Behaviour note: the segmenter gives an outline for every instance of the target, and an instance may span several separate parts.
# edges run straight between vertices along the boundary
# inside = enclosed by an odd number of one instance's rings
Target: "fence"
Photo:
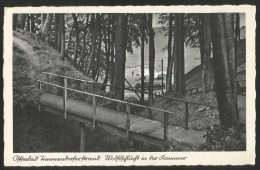
[[[163,121],[164,127],[164,141],[168,141],[168,120],[169,114],[173,114],[172,112],[155,108],[138,104],[120,100],[115,99],[95,94],[82,91],[70,88],[68,88],[68,79],[72,79],[81,81],[89,83],[88,81],[76,78],[58,75],[56,74],[43,72],[46,74],[47,78],[47,82],[39,80],[37,80],[39,90],[41,90],[43,84],[56,87],[62,89],[63,89],[63,108],[64,118],[67,119],[67,107],[68,91],[71,91],[83,94],[92,96],[93,112],[92,118],[93,120],[93,128],[95,128],[96,124],[96,98],[100,98],[116,102],[121,103],[126,105],[126,131],[125,133],[128,138],[129,136],[129,132],[131,124],[130,119],[130,106],[135,106],[156,111],[164,114],[164,123]],[[50,79],[49,77],[50,75],[55,76],[62,77],[64,81],[63,86],[62,86],[55,84],[50,83]],[[40,94],[39,95],[38,110],[41,111]],[[93,83],[95,82],[90,82]]]
[[[161,112],[164,112],[164,110],[154,108],[138,104],[128,102],[114,99],[98,95],[81,91],[72,89],[67,87],[67,79],[76,80],[83,82],[85,82],[91,84],[100,85],[104,86],[104,84],[96,82],[89,81],[77,78],[66,76],[56,74],[52,73],[43,72],[43,74],[46,74],[47,78],[47,82],[50,85],[54,85],[49,83],[49,75],[54,76],[62,77],[64,80],[64,86],[66,85],[66,88],[67,90],[71,90],[72,91],[99,97],[105,99],[117,102],[126,104],[128,103],[131,105],[149,109]],[[164,96],[154,93],[153,96],[154,96],[166,99],[182,102],[185,104],[185,129],[189,129],[189,124],[188,126],[189,118],[189,104],[192,104],[204,106],[214,108],[218,108],[217,106],[206,104],[199,103],[197,102],[184,100],[177,98],[170,97],[168,96]],[[148,93],[135,90],[128,88],[121,87],[107,84],[106,86],[115,87],[113,88],[118,88],[126,90],[134,91],[135,93],[139,93],[150,94]],[[164,122],[166,119],[168,120],[169,115],[164,115]],[[64,94],[64,95],[67,95],[67,91],[65,89]],[[61,88],[65,88],[61,86],[55,85],[57,87]],[[37,82],[45,83],[46,85],[46,82],[40,81]],[[167,112],[172,114],[172,112],[166,111]],[[168,123],[167,121],[167,125],[168,127]],[[66,96],[63,98],[68,97]]]

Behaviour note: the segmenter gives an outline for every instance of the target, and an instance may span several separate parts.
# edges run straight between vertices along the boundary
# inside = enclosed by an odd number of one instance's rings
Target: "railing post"
[[[46,74],[47,83],[51,82],[50,81],[49,78],[49,74]],[[49,91],[51,88],[52,87],[48,85],[47,87],[47,91]]]
[[[92,101],[93,107],[93,124],[92,128],[95,129],[96,125],[96,98],[97,97],[93,96],[93,103]]]
[[[130,123],[130,105],[128,102],[126,105],[127,118],[126,119],[126,137],[130,138],[129,137]]]
[[[163,84],[164,80],[163,71],[163,58],[161,61],[162,73],[162,86],[161,84],[162,90],[162,95],[163,93]]]
[[[164,113],[164,125],[163,123],[164,127],[164,136],[163,134],[165,143],[167,141],[169,136],[168,137],[169,133],[169,128],[168,130],[169,126],[168,128],[169,113]]]
[[[68,78],[64,77],[64,91],[63,100],[63,104],[64,118],[67,119],[67,79]]]
[[[38,111],[41,112],[41,104],[40,100],[41,94],[40,95],[42,87],[41,82],[38,82],[38,88],[39,92],[38,97]]]
[[[152,121],[153,118],[152,111],[149,107],[148,113],[149,111],[148,115],[150,120],[151,119]],[[153,100],[153,96],[152,94],[152,98],[151,100],[149,96],[148,95],[148,99],[149,105],[148,106],[152,107],[153,103],[152,99]]]
[[[91,83],[92,87],[92,91],[95,95],[95,86],[93,82]]]
[[[188,102],[185,102],[185,129],[188,129],[189,128],[188,125],[189,114],[188,107]]]
[[[49,74],[46,74],[47,81],[49,84]]]
[[[165,151],[167,142],[169,137],[169,128],[168,124],[169,118],[169,113],[164,113],[164,122],[163,123],[164,127],[163,131],[164,129],[163,133],[164,132],[163,136],[164,142],[164,147],[162,148],[164,152]]]
[[[85,124],[82,122],[80,122],[80,152],[84,152],[85,150],[85,137],[86,133],[85,128]]]

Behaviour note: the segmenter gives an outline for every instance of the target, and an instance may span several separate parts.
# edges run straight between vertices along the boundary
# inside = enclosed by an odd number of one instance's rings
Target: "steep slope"
[[[33,34],[28,33],[24,35],[16,32],[14,32],[13,41],[13,79],[14,101],[14,105],[23,105],[30,101],[35,101],[38,93],[36,86],[36,80],[44,80],[47,78],[41,72],[50,72],[69,76],[73,77],[77,77],[83,79],[92,80],[74,68],[67,62],[61,61],[60,54],[46,43],[41,41],[41,39]],[[50,79],[51,83],[61,84],[62,80],[51,76]],[[80,86],[82,90],[88,86]],[[52,89],[52,93],[53,92],[57,91],[57,89]],[[76,84],[73,81],[72,86]]]
[[[238,55],[237,60],[237,67],[238,65],[237,72],[237,81],[243,85],[244,85],[245,75],[245,68],[246,56],[246,52],[245,39],[242,39],[238,44],[237,51]],[[185,83],[186,89],[188,89],[194,87],[201,87],[201,80],[202,74],[201,76],[202,70],[201,65],[198,65],[198,66],[194,68],[185,75],[186,82]],[[213,72],[214,72],[213,68],[213,64],[212,57],[210,61],[211,69],[211,76],[212,84],[214,84],[214,76]]]

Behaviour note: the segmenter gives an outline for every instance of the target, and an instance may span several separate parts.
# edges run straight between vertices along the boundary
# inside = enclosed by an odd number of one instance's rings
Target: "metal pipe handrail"
[[[132,91],[138,92],[142,93],[140,91],[132,90],[134,89],[126,88],[122,87],[113,85],[105,84],[97,82],[90,81],[78,78],[66,76],[53,73],[43,72],[41,73],[48,75],[56,76],[69,79],[80,81],[92,84],[97,84],[103,86],[115,87],[116,88],[124,89]]]
[[[198,102],[188,101],[180,99],[167,96],[158,95],[156,94],[152,94],[155,96],[159,97],[173,100],[182,102],[187,103],[189,103],[199,105],[205,106],[207,107],[218,108],[218,106],[211,105],[199,103]],[[94,84],[104,85],[105,84],[101,83],[89,81],[82,79],[66,76],[60,75],[54,73],[42,72],[44,74],[56,76],[65,78],[72,79],[85,82],[87,83]],[[146,94],[150,94],[148,93],[130,89],[131,88],[126,88],[118,86],[110,85],[106,84],[106,86],[108,86],[118,88],[124,89],[137,92]]]
[[[164,116],[164,123],[163,121],[164,129],[164,139],[163,137],[164,143],[164,148],[166,147],[169,134],[169,132],[168,128],[169,128],[168,124],[168,120],[169,114],[172,114],[172,112],[167,111],[150,107],[129,102],[115,99],[99,95],[82,91],[70,88],[67,87],[67,79],[68,78],[64,77],[64,87],[59,85],[50,83],[49,80],[49,75],[47,75],[47,82],[39,80],[37,80],[38,85],[38,89],[41,90],[42,88],[42,84],[45,84],[56,87],[61,88],[64,90],[63,97],[63,106],[64,118],[67,119],[67,97],[68,99],[67,92],[68,90],[84,94],[89,95],[93,97],[93,120],[93,124],[92,128],[95,128],[96,126],[96,97],[97,97],[109,100],[126,104],[126,130],[125,134],[128,139],[130,137],[129,134],[131,124],[130,121],[130,105],[141,107],[160,112],[163,112]],[[40,96],[41,95],[39,92],[38,101],[38,110],[41,111],[41,107]],[[184,128],[188,129],[187,127]],[[185,120],[188,121],[188,119]]]
[[[109,100],[125,104],[130,104],[130,105],[144,108],[149,109],[160,112],[171,114],[172,114],[174,113],[164,110],[158,109],[151,107],[138,104],[125,101],[120,100],[107,97],[95,94],[82,91],[70,88],[66,88],[62,86],[59,85],[46,82],[45,81],[37,80],[37,82],[38,82],[49,85],[60,88],[65,89],[76,92],[88,95],[93,96],[100,98]]]

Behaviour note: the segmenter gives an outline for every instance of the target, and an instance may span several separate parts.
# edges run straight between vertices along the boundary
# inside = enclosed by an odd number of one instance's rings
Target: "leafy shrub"
[[[197,151],[198,148],[197,148],[193,146],[192,146],[182,143],[175,141],[170,141],[167,143],[167,147],[166,151]]]
[[[208,126],[207,129],[206,133],[204,136],[205,139],[206,137],[206,142],[199,147],[201,149],[199,150],[210,151],[241,151],[245,150],[246,147],[245,138],[244,134],[241,133],[241,129],[239,128],[235,130],[233,129],[232,128],[226,131],[223,131],[220,126],[221,125],[214,125],[212,126]]]

